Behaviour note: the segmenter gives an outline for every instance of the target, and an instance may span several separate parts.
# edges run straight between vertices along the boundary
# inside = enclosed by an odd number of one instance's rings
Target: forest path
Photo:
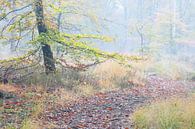
[[[139,87],[139,86],[129,89],[122,90],[118,91],[114,91],[106,93],[99,93],[92,97],[87,98],[83,98],[77,102],[69,104],[70,105],[60,107],[56,109],[51,112],[51,111],[46,112],[42,117],[46,123],[52,123],[58,126],[58,128],[82,129],[128,129],[132,128],[132,123],[130,120],[130,116],[134,109],[143,105],[150,103],[150,101],[169,98],[174,96],[178,96],[185,97],[191,90],[195,88],[195,83],[189,82],[176,81],[168,79],[156,77],[157,76],[153,76],[148,78],[148,82],[146,86]]]

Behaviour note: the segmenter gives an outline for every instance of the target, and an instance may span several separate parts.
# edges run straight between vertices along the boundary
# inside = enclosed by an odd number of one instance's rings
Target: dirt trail
[[[139,105],[144,103],[146,100],[146,98],[130,94],[122,93],[122,91],[118,92],[112,92],[105,94],[100,94],[88,99],[82,100],[78,103],[76,103],[68,107],[62,107],[59,109],[54,111],[54,112],[46,114],[46,121],[55,123],[57,125],[61,128],[68,128],[66,127],[73,128],[91,128],[89,129],[96,128],[124,128],[131,127],[131,122],[130,124],[129,117],[130,113],[132,113],[133,109]]]
[[[46,112],[42,117],[46,123],[52,123],[58,126],[58,128],[87,129],[128,129],[132,128],[132,123],[129,118],[134,109],[141,106],[141,105],[146,104],[155,99],[161,99],[168,98],[174,96],[182,96],[182,97],[187,95],[191,89],[195,88],[195,83],[190,82],[174,81],[169,79],[161,78],[153,76],[148,78],[148,82],[146,86],[142,87],[136,87],[129,89],[118,91],[109,92],[104,94],[100,93],[92,97],[88,98],[82,98],[79,102],[70,104],[69,106],[62,106],[55,110]]]

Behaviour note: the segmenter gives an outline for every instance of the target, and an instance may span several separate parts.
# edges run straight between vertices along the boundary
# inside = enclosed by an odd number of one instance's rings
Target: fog
[[[61,16],[61,23],[63,27],[60,28],[60,31],[69,33],[74,34],[90,34],[105,35],[113,38],[112,43],[106,43],[99,41],[93,41],[96,43],[92,44],[100,48],[105,51],[129,54],[147,55],[152,55],[158,58],[178,58],[182,60],[190,62],[195,65],[195,58],[194,60],[195,50],[195,36],[194,38],[195,30],[195,1],[191,0],[120,0],[87,0],[89,1],[81,0],[76,1],[78,5],[72,8],[79,11],[79,13],[63,13]],[[20,45],[23,47],[14,52],[10,51],[10,42],[14,42],[16,44],[17,41],[10,41],[0,40],[1,47],[0,52],[0,59],[5,58],[17,55],[23,51],[25,45],[21,45],[31,38],[30,34],[20,41]],[[16,12],[12,14],[5,20],[1,20],[0,23],[1,27],[0,28],[2,30],[4,25],[8,23],[12,16],[18,15],[33,9],[31,7],[24,10]],[[4,32],[4,36],[12,36],[18,34]],[[65,10],[67,11],[73,10],[71,7],[66,7]],[[47,12],[52,10],[46,8]],[[46,5],[49,3],[45,3]],[[9,10],[5,11],[8,12]]]

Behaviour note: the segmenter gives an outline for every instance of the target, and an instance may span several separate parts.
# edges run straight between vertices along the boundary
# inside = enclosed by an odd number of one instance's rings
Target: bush
[[[134,114],[133,113],[132,120],[134,121],[135,127],[137,129],[195,129],[195,97],[188,99],[174,99],[158,102],[155,103],[137,110]]]

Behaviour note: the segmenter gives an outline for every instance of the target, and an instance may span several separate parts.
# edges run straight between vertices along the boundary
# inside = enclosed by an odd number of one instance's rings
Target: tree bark
[[[53,73],[54,73],[56,69],[55,66],[55,62],[53,57],[53,53],[51,49],[50,45],[46,44],[48,43],[43,42],[41,43],[42,45],[42,49],[44,62],[45,70],[46,74]],[[43,7],[42,0],[35,0],[35,10],[37,25],[37,27],[39,34],[43,34],[48,32],[47,28],[45,24],[44,18]]]

